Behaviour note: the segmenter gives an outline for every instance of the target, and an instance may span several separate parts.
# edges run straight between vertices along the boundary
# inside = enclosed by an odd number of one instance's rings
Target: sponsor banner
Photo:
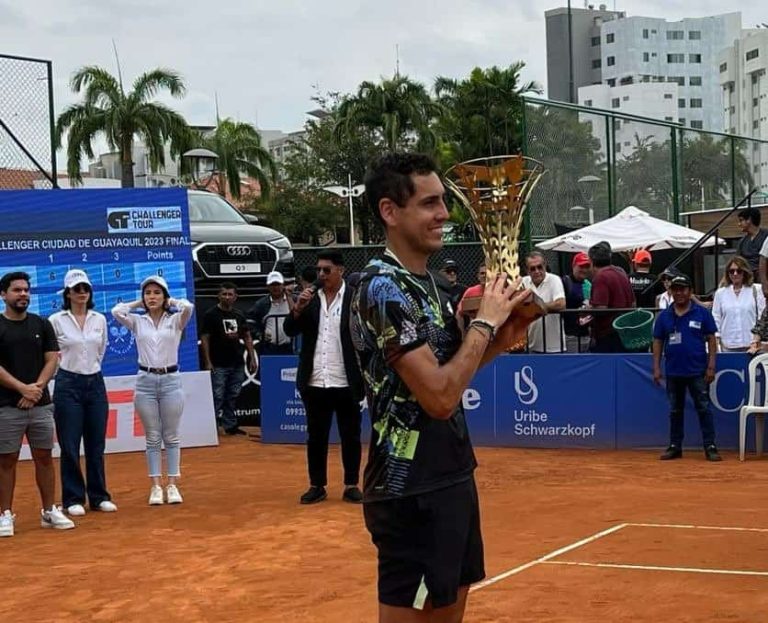
[[[512,355],[499,358],[494,362],[496,395],[496,443],[500,445],[522,447],[565,447],[614,448],[616,431],[615,408],[615,365],[612,359],[595,356],[551,355]]]
[[[622,357],[614,357],[617,367],[617,447],[623,448],[640,447],[665,447],[669,442],[669,408],[664,381],[660,388],[652,380],[652,364],[650,355],[626,355]],[[722,353],[717,356],[717,370],[714,382],[709,386],[710,404],[714,417],[717,445],[724,448],[738,448],[739,410],[746,402],[748,391],[748,377],[747,372],[749,357],[743,353]],[[698,418],[689,395],[686,400],[685,423],[685,446],[701,448],[702,441]],[[749,446],[754,447],[754,422],[750,420],[747,440]]]
[[[480,370],[463,396],[463,404],[473,443],[478,446],[536,447],[549,448],[615,448],[664,447],[668,444],[669,408],[665,389],[654,384],[651,377],[652,359],[651,354],[613,355],[566,355],[506,355]],[[267,357],[263,359],[262,440],[268,443],[304,443],[306,431],[304,406],[295,387],[297,357]],[[718,445],[724,448],[738,448],[738,415],[746,396],[748,356],[742,354],[718,354],[716,378],[709,389]],[[689,397],[686,410],[686,446],[701,447],[701,437],[696,414]],[[754,424],[749,422],[748,444],[753,446]]]
[[[154,274],[161,275],[168,282],[171,296],[194,301],[192,260],[186,190],[179,188],[164,189],[87,189],[59,191],[42,190],[0,191],[0,218],[3,224],[0,234],[0,274],[20,270],[30,274],[31,288],[29,311],[47,317],[61,308],[64,274],[74,268],[85,270],[92,284],[95,310],[107,316],[109,340],[103,366],[105,376],[133,375],[137,368],[137,354],[133,333],[113,319],[110,311],[116,303],[136,300],[140,296],[139,285],[144,278]],[[199,370],[195,320],[193,316],[183,335],[179,353],[179,364],[184,371]]]
[[[265,356],[260,358],[262,387],[261,396],[261,440],[266,443],[292,443],[303,444],[306,440],[306,409],[296,386],[296,380],[298,365],[298,357],[294,355],[289,356]],[[370,437],[370,424],[367,413],[367,409],[363,402],[362,440],[367,441]],[[338,443],[339,439],[335,416],[330,437],[331,443]]]
[[[143,427],[133,404],[135,381],[135,376],[122,376],[105,378],[109,403],[109,412],[106,439],[106,453],[145,451],[145,441]],[[190,372],[181,374],[185,396],[184,411],[181,419],[180,434],[182,447],[214,446],[218,444],[218,437],[213,410],[210,376],[209,372]],[[22,459],[30,459],[29,448],[25,440],[21,454]],[[59,451],[57,444],[54,448],[54,455],[58,457]]]

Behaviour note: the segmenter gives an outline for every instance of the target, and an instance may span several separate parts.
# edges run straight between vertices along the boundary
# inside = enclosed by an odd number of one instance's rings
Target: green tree
[[[321,236],[347,224],[346,210],[340,208],[333,196],[321,189],[322,184],[317,182],[323,174],[320,160],[302,143],[297,145],[293,152],[281,167],[281,174],[271,196],[259,198],[254,205],[255,211],[264,216],[269,224],[285,234],[293,241],[302,241],[314,245],[319,244]]]
[[[181,76],[173,70],[158,68],[142,74],[134,81],[131,92],[126,93],[121,77],[116,78],[103,68],[96,66],[85,66],[75,72],[71,80],[71,89],[79,95],[83,90],[83,101],[68,107],[58,118],[55,130],[56,146],[61,146],[63,135],[67,133],[67,168],[70,179],[81,182],[81,159],[83,154],[94,159],[92,141],[101,134],[111,149],[119,152],[122,170],[121,181],[123,187],[134,187],[132,152],[135,139],[140,138],[147,147],[150,165],[155,170],[165,165],[165,144],[170,143],[171,154],[176,157],[189,139],[189,129],[183,116],[161,103],[151,101],[159,90],[167,90],[173,97],[183,97],[185,89]]]
[[[372,131],[378,140],[390,151],[413,148],[422,151],[433,151],[436,144],[436,136],[431,126],[433,119],[439,114],[440,108],[432,99],[424,86],[405,76],[397,75],[390,79],[383,79],[379,84],[368,81],[361,83],[358,88],[356,94],[345,97],[340,102],[335,112],[336,125],[333,131],[339,143],[363,129]]]
[[[486,156],[518,153],[522,147],[522,135],[521,124],[523,101],[521,95],[543,92],[541,86],[535,82],[521,83],[520,73],[525,66],[524,62],[517,62],[505,68],[494,66],[486,69],[475,67],[467,78],[460,80],[440,76],[436,79],[434,87],[438,102],[444,111],[437,123],[437,130],[442,142],[440,150],[442,160],[448,164]]]
[[[239,199],[241,195],[241,174],[246,175],[258,181],[263,195],[268,197],[277,174],[276,166],[267,148],[263,146],[260,133],[253,125],[226,118],[218,121],[215,131],[209,135],[201,135],[197,141],[197,146],[209,149],[217,154],[216,168],[218,172],[218,192],[224,197],[227,186],[232,197]]]
[[[582,120],[577,112],[553,106],[527,103],[525,109],[525,155],[542,162],[546,172],[533,194],[528,208],[533,236],[550,236],[555,234],[554,222],[569,222],[569,208],[578,205],[594,208],[596,219],[607,217],[607,206],[605,198],[606,177],[600,141],[594,134],[601,130],[589,121]],[[588,189],[579,180],[588,175],[602,178],[602,183],[597,189]],[[588,190],[595,196],[587,196]]]

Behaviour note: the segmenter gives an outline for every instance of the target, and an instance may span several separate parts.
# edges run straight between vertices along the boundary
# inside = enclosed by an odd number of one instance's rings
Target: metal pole
[[[55,128],[54,105],[52,62],[47,60],[46,64],[47,70],[48,96],[49,112],[50,147],[51,149],[51,170],[52,184],[54,189],[60,188],[58,183],[57,160],[56,151]]]
[[[671,152],[672,180],[672,193],[673,215],[674,221],[676,224],[680,224],[680,208],[679,203],[680,199],[679,194],[679,166],[677,148],[677,133],[674,127],[670,129],[671,137]]]
[[[612,133],[613,117],[608,115],[605,116],[606,130],[606,168],[608,189],[608,215],[609,217],[613,216],[613,170],[613,154]]]
[[[574,94],[575,89],[574,78],[573,55],[572,28],[572,18],[571,1],[568,0],[567,4],[568,48],[569,72],[569,103],[575,103]]]
[[[353,211],[352,181],[351,174],[352,173],[348,173],[348,195],[349,209],[350,231],[350,242],[351,246],[355,246],[354,220]]]
[[[736,167],[736,143],[734,137],[730,137],[731,159],[731,172],[732,190],[731,194],[732,196],[732,205],[735,205],[737,200],[736,177],[735,169]],[[750,202],[751,200],[751,194],[750,196]]]

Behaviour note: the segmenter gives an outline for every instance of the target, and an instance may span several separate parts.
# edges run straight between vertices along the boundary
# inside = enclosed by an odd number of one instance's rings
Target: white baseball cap
[[[143,280],[140,285],[140,289],[143,293],[144,288],[149,284],[154,284],[158,285],[162,288],[170,295],[170,291],[167,283],[165,279],[158,275],[151,275]]]
[[[85,284],[91,287],[91,283],[87,274],[82,269],[71,269],[66,274],[64,278],[64,288],[72,288],[79,284]]]
[[[267,285],[275,284],[276,283],[280,284],[284,284],[284,278],[282,274],[278,271],[273,271],[268,274],[266,282]]]

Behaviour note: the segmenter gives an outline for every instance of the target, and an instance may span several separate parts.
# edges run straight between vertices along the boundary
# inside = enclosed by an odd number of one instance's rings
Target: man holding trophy
[[[405,623],[412,621],[461,621],[470,585],[485,576],[477,491],[473,475],[476,464],[460,400],[478,368],[509,348],[529,322],[514,322],[522,309],[531,304],[531,292],[520,288],[520,278],[511,279],[494,263],[489,263],[488,280],[463,337],[445,292],[439,289],[427,267],[428,258],[442,247],[443,225],[448,218],[444,186],[430,157],[421,154],[391,153],[373,161],[364,180],[369,203],[386,231],[386,250],[383,257],[372,260],[366,268],[352,302],[352,335],[364,379],[373,429],[364,481],[364,517],[378,551],[379,621]]]

